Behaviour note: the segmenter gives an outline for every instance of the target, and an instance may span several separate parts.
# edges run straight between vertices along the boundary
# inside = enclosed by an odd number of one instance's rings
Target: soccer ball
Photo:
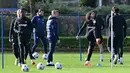
[[[48,59],[48,55],[47,54],[43,54],[42,58],[45,60],[47,60]]]
[[[44,64],[42,64],[41,62],[37,64],[37,69],[40,70],[44,70],[45,67]]]
[[[55,65],[55,68],[58,69],[62,69],[62,64],[59,62],[58,61]]]
[[[32,55],[35,59],[39,57],[39,54],[36,52],[35,51]]]
[[[22,65],[21,71],[22,70],[24,72],[29,72],[29,66],[26,64]]]

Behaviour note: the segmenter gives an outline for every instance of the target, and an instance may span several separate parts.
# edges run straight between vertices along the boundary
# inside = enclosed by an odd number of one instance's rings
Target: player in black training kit
[[[78,37],[86,26],[87,30],[86,28],[86,35],[87,39],[89,42],[88,53],[85,65],[88,66],[92,65],[90,63],[90,59],[92,55],[93,50],[95,46],[96,41],[98,43],[96,44],[101,44],[102,42],[101,27],[101,23],[103,23],[103,21],[100,17],[96,15],[96,11],[91,11],[86,14],[86,19],[85,23],[81,28],[76,37],[76,39],[80,38]]]
[[[33,28],[33,26],[30,19],[26,17],[25,16],[25,10],[23,9],[19,9],[18,13],[20,17],[16,19],[14,26],[14,30],[17,34],[18,32],[18,42],[20,50],[20,62],[21,64],[25,64],[25,63],[24,59],[25,61],[29,52],[29,54],[32,62],[34,61],[31,59],[34,59],[31,52],[30,45],[30,41]]]
[[[12,46],[14,54],[16,59],[15,60],[15,65],[18,65],[19,57],[20,56],[19,52],[18,39],[17,33],[13,30],[14,25],[16,18],[14,18],[11,23],[10,25],[9,38],[9,42],[12,42]],[[18,14],[17,12],[17,17],[19,17]]]
[[[101,42],[98,43],[98,42],[97,43],[98,46],[100,50],[100,58],[99,62],[103,62],[103,49],[104,51],[103,44],[103,40],[102,42],[103,39],[102,35],[102,31],[104,28],[105,27],[104,22],[102,18],[98,16],[96,11],[92,11],[91,14],[90,18],[91,16],[91,20],[95,20],[97,24],[98,28],[98,33],[97,31],[98,35],[99,35],[101,36],[96,38],[99,38],[95,40],[98,41],[102,40],[101,41]],[[85,60],[86,60],[86,59],[85,58]]]
[[[113,36],[114,34],[113,39],[113,47],[114,53],[113,51],[114,57],[113,55],[114,59],[114,64],[117,64],[117,57],[118,59],[117,54],[119,54],[119,60],[120,64],[123,64],[123,59],[122,61],[123,57],[122,59],[123,55],[123,43],[125,36],[126,38],[126,33],[127,25],[125,20],[119,13],[119,9],[117,7],[113,7],[112,9],[113,13]],[[111,28],[111,18],[110,18],[106,20],[109,20],[109,22],[108,25],[109,23],[109,28]],[[109,48],[111,44],[110,38],[112,37],[109,37],[108,44]]]

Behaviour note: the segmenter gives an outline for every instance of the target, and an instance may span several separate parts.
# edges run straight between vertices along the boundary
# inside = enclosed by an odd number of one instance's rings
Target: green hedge
[[[61,39],[61,44],[59,44],[59,47],[62,48],[69,48],[73,49],[77,48],[75,49],[79,48],[79,41],[76,40],[75,37],[63,37],[59,38]],[[81,44],[83,45],[81,45],[83,49],[86,49],[88,46],[88,42],[86,38],[84,37],[81,38]],[[130,44],[130,40],[129,42],[130,38],[128,37],[127,37],[124,42],[124,48],[127,50],[129,50]],[[106,51],[107,49],[107,37],[105,37],[104,36],[103,45]],[[98,47],[96,44],[96,48],[98,51]]]
[[[60,37],[60,39],[61,43],[59,44],[57,44],[57,50],[58,50],[61,51],[59,50],[64,51],[78,51],[79,49],[79,41],[74,38],[76,37]],[[88,46],[88,42],[85,37],[82,37],[81,39],[82,49],[85,50],[86,50]],[[125,40],[124,47],[126,51],[128,51],[130,46],[130,40],[129,42],[130,38],[128,36]],[[8,38],[5,38],[4,41],[5,45],[4,43],[4,48],[6,48],[6,50],[10,50],[11,46],[11,43],[8,42]],[[107,49],[106,50],[107,46],[107,39],[105,36],[103,42],[104,42],[103,45],[106,51]],[[40,44],[39,43],[38,48],[41,48],[43,46]],[[98,48],[96,44],[96,49],[94,50],[98,50]],[[33,44],[33,39],[32,41],[32,46]],[[1,45],[1,41],[0,43]]]
[[[96,7],[96,2],[98,1],[94,0],[80,0],[80,6],[87,6]]]
[[[86,6],[83,6],[79,7],[79,5],[75,6],[70,6],[67,4],[53,3],[54,4],[42,5],[41,3],[42,7],[46,8],[45,9],[45,14],[47,14],[51,12],[51,10],[56,8],[59,9],[61,15],[62,14],[71,14],[76,13],[80,10],[78,9],[82,9],[80,11],[82,15],[84,15],[89,11],[94,9],[98,11],[98,13],[103,15],[110,14],[110,11],[113,6],[115,6],[119,8],[120,9],[120,13],[123,14],[129,14],[130,12],[130,5],[122,4],[121,5],[117,4],[107,5],[102,7],[102,9],[101,9],[98,7],[94,8]],[[40,4],[38,4],[37,6],[38,8]]]

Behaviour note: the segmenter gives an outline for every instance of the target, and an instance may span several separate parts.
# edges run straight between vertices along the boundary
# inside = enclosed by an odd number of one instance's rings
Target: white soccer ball
[[[38,52],[34,52],[32,55],[35,59],[39,57],[39,56]]]
[[[55,68],[58,69],[62,69],[62,64],[59,62],[58,61],[55,65]]]
[[[22,65],[21,71],[22,70],[24,72],[29,72],[29,68],[30,69],[28,65],[26,64]]]
[[[48,58],[48,54],[43,54],[42,58],[45,60],[49,59]]]
[[[37,69],[40,70],[44,70],[45,67],[44,64],[42,64],[41,62],[37,64]]]

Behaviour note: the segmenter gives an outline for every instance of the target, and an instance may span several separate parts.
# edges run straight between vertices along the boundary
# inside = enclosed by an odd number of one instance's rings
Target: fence
[[[78,30],[77,31],[78,27],[78,15],[77,17],[78,13],[77,15],[75,14],[69,15],[71,14],[67,15],[62,15],[60,16],[58,22],[59,20],[59,24],[60,36],[75,36],[76,35]],[[4,25],[5,31],[4,29],[5,33],[5,36],[8,37],[8,33],[11,21],[15,16],[14,14],[10,14],[8,15],[4,15],[4,19],[5,27]],[[125,17],[127,24],[128,27],[127,32],[127,36],[130,36],[130,14],[124,14],[123,16]],[[106,36],[107,34],[107,28],[103,30],[103,35]],[[85,18],[84,16],[81,16],[81,26],[83,22],[84,22]],[[99,15],[103,18],[104,22],[105,20],[106,15]],[[45,21],[47,21],[47,17],[45,17]],[[84,30],[83,35],[85,32]]]
[[[78,14],[68,14],[66,15],[60,15],[59,20],[59,30],[60,36],[76,36],[76,35],[78,31]],[[7,14],[5,15],[4,16],[4,33],[5,41],[4,39],[5,43],[5,46],[4,44],[5,48],[9,48],[10,50],[11,46],[11,43],[8,42],[8,36],[9,32],[10,24],[12,20],[13,19],[17,16],[14,14]],[[127,32],[127,36],[130,36],[130,21],[129,17],[130,19],[130,14],[125,14],[122,16],[124,16],[127,22],[128,27]],[[81,17],[80,15],[81,21],[81,26],[84,21],[85,19],[85,16],[82,15]],[[104,31],[103,29],[103,35],[105,35],[106,36],[108,32],[106,28]],[[103,19],[104,21],[106,16],[106,15],[100,15]],[[46,22],[48,17],[46,15],[45,20]],[[82,35],[84,35],[85,31],[85,29],[83,33]],[[73,48],[78,48],[76,47],[70,47]],[[0,18],[1,20],[1,16],[0,14]],[[0,29],[1,31],[1,26]],[[1,45],[1,41],[0,43]]]

